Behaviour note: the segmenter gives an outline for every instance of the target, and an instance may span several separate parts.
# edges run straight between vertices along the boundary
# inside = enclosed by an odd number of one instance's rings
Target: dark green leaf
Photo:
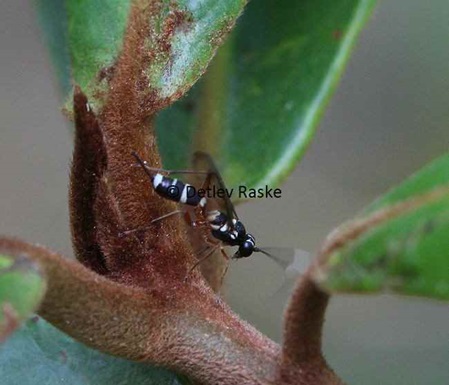
[[[228,185],[243,184],[253,186],[278,183],[293,167],[310,141],[323,109],[339,78],[358,34],[375,4],[375,0],[346,0],[338,2],[327,0],[293,2],[260,0],[251,2],[231,40],[218,56],[214,66],[200,88],[188,101],[189,111],[182,111],[185,102],[160,116],[158,133],[166,167],[177,167],[188,164],[193,148],[200,148],[213,154],[218,160]],[[60,51],[60,77],[67,77],[67,44],[71,53],[73,78],[87,94],[94,108],[101,106],[101,92],[107,86],[99,75],[113,66],[120,52],[132,2],[128,0],[98,0],[92,1],[66,0],[67,19],[62,5],[58,3],[60,17],[54,17],[53,0],[39,0],[40,10],[53,52]],[[210,0],[199,2],[190,0],[180,0],[172,2],[165,2],[154,22],[153,36],[149,36],[149,52],[155,51],[151,42],[162,35],[163,25],[180,10],[185,17],[169,40],[170,52],[160,52],[156,48],[157,60],[152,61],[146,73],[152,88],[162,98],[174,100],[186,92],[204,71],[216,48],[221,42],[244,6],[245,0],[220,1]]]
[[[71,72],[74,82],[78,84],[88,96],[93,107],[101,107],[102,103],[101,92],[106,89],[106,83],[100,75],[110,70],[115,63],[122,48],[131,8],[138,6],[143,10],[150,7],[158,10],[148,21],[151,33],[147,38],[148,54],[152,54],[153,58],[145,72],[150,86],[160,98],[175,100],[188,90],[204,71],[215,51],[242,10],[247,0],[231,0],[227,1],[207,0],[199,2],[192,0],[163,1],[99,0],[67,0],[64,7],[60,1],[54,8],[54,0],[38,0],[38,7],[50,47],[54,57],[57,67],[64,78],[62,82],[65,86],[68,82],[66,68],[67,46],[71,57]]]
[[[22,385],[33,384],[58,385],[62,384],[71,385],[103,385],[136,385],[180,385],[181,383],[174,374],[162,369],[151,367],[147,365],[128,361],[107,355],[86,347],[62,333],[39,317],[35,317],[29,321],[4,344],[0,346],[0,376],[2,385]]]
[[[449,155],[445,155],[427,166],[371,205],[366,212],[371,213],[375,210],[388,208],[391,204],[398,204],[413,198],[417,199],[410,209],[391,219],[372,227],[331,255],[324,269],[324,280],[321,285],[332,291],[353,291],[372,292],[386,289],[405,294],[424,296],[440,299],[449,299]],[[422,199],[425,193],[429,199]]]
[[[249,3],[230,40],[219,52],[199,88],[187,99],[161,114],[158,123],[158,134],[166,168],[186,167],[194,147],[208,151],[216,158],[227,182],[231,186],[242,184],[250,187],[277,184],[293,167],[310,141],[328,99],[334,89],[358,35],[375,4],[375,0],[354,0],[334,1],[330,0],[282,1],[258,0]]]

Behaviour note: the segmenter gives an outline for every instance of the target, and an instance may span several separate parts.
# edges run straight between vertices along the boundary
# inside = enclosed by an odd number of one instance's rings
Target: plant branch
[[[285,358],[300,363],[310,360],[321,359],[321,331],[324,320],[325,311],[329,298],[329,294],[319,288],[316,282],[321,280],[325,272],[327,260],[332,253],[371,229],[387,221],[416,209],[427,203],[446,197],[449,190],[448,186],[443,186],[424,194],[376,211],[365,217],[351,221],[339,227],[328,236],[315,262],[308,270],[298,283],[290,301],[286,314],[283,353]]]
[[[6,255],[29,258],[41,266],[48,281],[48,289],[38,313],[60,329],[85,344],[105,352],[131,359],[164,366],[185,374],[201,383],[234,384],[273,383],[269,380],[275,376],[278,347],[248,324],[242,321],[206,286],[200,287],[183,284],[189,288],[188,303],[179,290],[168,293],[158,293],[117,283],[99,275],[76,262],[64,258],[41,246],[31,245],[16,239],[0,238],[0,252]]]
[[[303,278],[299,280],[289,303],[285,316],[284,338],[283,353],[284,357],[294,362],[299,363],[321,359],[321,338],[325,312],[329,299],[329,295],[318,288],[316,284],[311,280],[311,274],[312,268],[309,268]]]

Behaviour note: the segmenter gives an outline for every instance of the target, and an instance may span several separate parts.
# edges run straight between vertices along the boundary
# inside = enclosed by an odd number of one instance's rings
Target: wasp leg
[[[197,266],[198,266],[207,259],[216,251],[219,246],[220,248],[219,244],[216,244],[215,247],[212,247],[208,246],[201,252],[208,251],[205,256],[199,259],[192,267],[188,272],[186,275],[185,280],[186,281],[188,277]]]
[[[152,220],[151,223],[152,224],[177,214],[182,214],[183,212],[183,210],[176,210],[161,216]]]
[[[159,221],[177,214],[183,213],[183,211],[181,210],[177,210],[172,212],[171,212],[162,216],[152,220],[149,225],[128,230],[123,231],[119,233],[119,237],[122,237],[136,232],[150,230],[153,226],[153,224]]]
[[[229,262],[230,258],[223,247],[221,246],[221,242],[214,242],[209,239],[210,238],[205,237],[205,241],[208,245],[199,252],[198,255],[202,255],[203,253],[207,252],[207,254],[196,262],[189,271],[186,277],[198,266],[208,258],[220,247],[220,251],[223,256],[228,262],[222,275],[220,281],[220,285],[222,285],[225,276],[228,270],[229,266]]]
[[[148,167],[150,166],[145,165],[145,168],[150,171],[157,172],[166,173],[167,175],[174,174],[188,174],[203,175],[207,175],[210,173],[205,171],[184,170],[173,170],[158,168]]]
[[[208,224],[207,220],[198,220],[194,219],[189,211],[186,211],[184,215],[185,217],[186,222],[192,227],[206,227]]]
[[[209,171],[184,170],[172,170],[160,168],[157,168],[148,166],[148,162],[140,158],[140,157],[136,152],[132,152],[132,154],[136,159],[139,163],[132,166],[139,166],[149,171],[158,172],[163,172],[169,174],[189,174],[206,175],[210,173]]]
[[[220,250],[222,254],[227,261],[225,268],[220,279],[220,288],[223,286],[224,278],[226,275],[228,271],[230,264],[230,258],[228,254],[226,252],[222,246]]]

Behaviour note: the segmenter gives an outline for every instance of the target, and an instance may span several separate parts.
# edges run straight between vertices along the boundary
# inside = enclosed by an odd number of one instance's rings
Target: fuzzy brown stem
[[[206,287],[193,287],[189,302],[168,311],[159,294],[119,284],[100,276],[76,262],[64,258],[40,246],[31,245],[15,239],[0,238],[0,251],[6,255],[26,257],[36,261],[42,268],[48,281],[47,293],[39,309],[39,314],[61,330],[87,345],[111,354],[167,367],[184,374],[204,384],[271,384],[276,373],[278,346],[248,324],[242,321]],[[172,304],[183,303],[174,293],[168,293]]]
[[[299,279],[285,314],[284,337],[284,342],[282,350],[282,355],[281,376],[282,380],[288,383],[289,379],[295,377],[295,371],[292,372],[292,367],[300,367],[303,374],[309,379],[307,383],[320,384],[331,384],[340,385],[344,384],[328,365],[322,355],[321,347],[322,341],[322,332],[324,321],[325,312],[329,301],[329,295],[321,290],[311,279],[311,273],[313,269],[312,266],[301,279]]]
[[[285,359],[281,360],[278,346],[245,322],[241,320],[217,297],[206,287],[193,287],[188,304],[183,302],[173,293],[168,293],[172,302],[184,304],[167,313],[166,304],[161,300],[160,293],[152,293],[147,290],[125,286],[98,275],[76,262],[66,259],[40,246],[31,245],[16,239],[0,238],[0,252],[7,255],[25,257],[36,261],[43,269],[48,281],[48,290],[39,310],[39,314],[63,331],[87,345],[111,354],[166,367],[186,375],[202,384],[220,385],[285,384],[311,385],[316,384],[328,385],[341,383],[325,365],[322,360],[308,361],[299,365]]]
[[[299,280],[296,288],[290,300],[289,305],[285,314],[285,323],[283,353],[286,358],[299,363],[316,359],[321,357],[321,345],[322,329],[324,322],[324,317],[329,299],[329,295],[318,288],[316,284],[310,279],[310,268],[303,278]]]

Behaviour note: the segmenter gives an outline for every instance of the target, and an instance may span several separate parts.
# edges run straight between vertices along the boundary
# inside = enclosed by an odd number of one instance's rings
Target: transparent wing
[[[280,247],[276,248],[271,247],[267,247],[262,249],[271,255],[267,256],[276,263],[279,268],[283,270],[283,279],[279,283],[277,289],[273,289],[268,297],[265,298],[267,306],[271,306],[275,303],[280,302],[284,303],[285,301],[290,295],[298,278],[302,276],[307,270],[314,258],[313,254],[301,249],[297,249]]]
[[[313,260],[313,255],[310,253],[301,249],[297,249],[280,247],[265,247],[260,249],[266,252],[264,254],[269,258],[273,260],[278,266],[284,270],[285,278],[288,279],[294,279],[303,274],[307,269]]]
[[[198,151],[193,154],[193,166],[194,170],[203,171],[208,171],[209,175],[205,178],[203,178],[202,188],[209,188],[212,196],[208,196],[208,207],[219,210],[226,213],[228,218],[228,224],[232,226],[232,219],[239,219],[237,214],[228,194],[228,191],[220,173],[215,163],[212,158],[208,153]],[[224,193],[219,196],[217,195],[219,189]],[[194,184],[198,185],[198,181]]]

